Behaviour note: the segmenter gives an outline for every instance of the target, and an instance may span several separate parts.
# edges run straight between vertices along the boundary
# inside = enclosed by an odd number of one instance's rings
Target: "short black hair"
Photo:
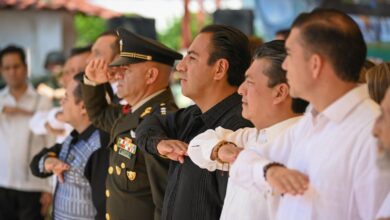
[[[92,51],[91,50],[92,45],[87,45],[89,46],[81,47],[72,48],[71,52],[69,57],[71,57],[82,54],[88,52]]]
[[[282,30],[278,30],[275,35],[279,35],[283,36],[284,39],[287,39],[290,33],[290,29],[280,29]]]
[[[274,41],[267,42],[257,48],[254,55],[254,59],[263,59],[267,60],[269,64],[264,70],[264,74],[267,76],[268,80],[267,87],[272,88],[279,84],[284,83],[288,84],[286,76],[286,71],[282,68],[282,64],[286,56],[285,41],[283,40],[272,40]],[[303,113],[308,105],[307,101],[297,98],[292,98],[292,105],[291,107],[294,113]]]
[[[23,64],[26,65],[26,57],[25,52],[21,47],[13,45],[9,45],[0,51],[0,66],[2,66],[2,64],[3,60],[2,60],[5,55],[10,54],[18,54]]]
[[[229,64],[229,67],[227,72],[228,78],[228,83],[232,86],[238,87],[245,79],[245,72],[250,65],[251,61],[251,55],[249,47],[249,41],[247,36],[239,30],[233,27],[228,26],[224,25],[214,24],[203,27],[200,33],[212,33],[211,42],[211,47],[210,56],[208,60],[208,65],[214,64],[218,60],[223,58],[227,60]]]
[[[277,85],[283,83],[287,83],[286,71],[282,69],[282,64],[286,56],[285,44],[285,41],[281,40],[275,40],[268,42],[257,48],[254,55],[254,59],[259,59],[263,58],[271,62],[264,71],[264,73],[268,78],[268,87],[272,88]]]
[[[83,76],[84,78],[84,74],[83,72],[81,73],[76,74],[73,78],[74,82],[75,80],[77,84],[73,91],[73,94],[75,98],[75,102],[77,103],[81,103],[79,102],[83,101],[82,92],[81,84]]]
[[[349,16],[343,12],[333,9],[316,9],[309,13],[302,13],[295,19],[292,25],[292,28],[298,28],[301,32],[301,42],[308,51],[309,53],[316,53],[320,54],[328,59],[332,65],[338,77],[342,80],[348,82],[357,82],[359,79],[359,74],[366,58],[367,50],[362,33],[354,20]]]

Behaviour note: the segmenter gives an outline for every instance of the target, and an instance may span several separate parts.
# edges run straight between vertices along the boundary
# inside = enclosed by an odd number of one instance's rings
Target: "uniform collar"
[[[160,90],[147,97],[136,104],[137,105],[132,106],[132,113],[133,113],[143,105],[150,100],[155,97],[164,92],[167,89],[163,89],[161,90]]]

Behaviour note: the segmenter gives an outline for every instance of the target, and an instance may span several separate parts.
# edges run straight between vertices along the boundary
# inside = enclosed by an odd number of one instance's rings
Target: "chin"
[[[250,118],[248,114],[248,113],[245,112],[245,110],[243,110],[241,115],[242,115],[243,118],[249,120]]]

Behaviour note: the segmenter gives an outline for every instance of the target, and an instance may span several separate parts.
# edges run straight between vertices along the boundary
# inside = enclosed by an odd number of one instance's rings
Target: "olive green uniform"
[[[127,113],[124,107],[119,105],[117,106],[109,105],[105,98],[105,92],[104,85],[93,86],[83,85],[82,89],[83,97],[88,113],[94,125],[110,133],[110,155],[108,173],[106,181],[107,213],[105,218],[114,220],[131,219],[141,220],[154,219],[160,219],[162,206],[167,180],[167,174],[169,161],[165,159],[151,156],[142,152],[140,146],[136,146],[136,136],[135,131],[138,124],[146,117],[150,114],[154,114],[165,115],[169,112],[177,109],[172,95],[169,89],[164,90],[163,92],[152,98],[132,113]]]

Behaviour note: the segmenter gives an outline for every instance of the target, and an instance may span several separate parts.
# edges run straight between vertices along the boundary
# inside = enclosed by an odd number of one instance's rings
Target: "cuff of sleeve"
[[[243,149],[240,153],[236,160],[231,167],[230,172],[230,177],[236,182],[241,185],[245,187],[250,187],[253,183],[257,187],[263,186],[264,184],[268,184],[264,178],[263,167],[272,162],[267,159],[259,155],[254,151],[250,149]]]
[[[40,172],[43,173],[45,173],[46,174],[51,172],[46,171],[44,166],[45,160],[49,157],[54,157],[57,155],[53,152],[47,152],[49,153],[44,154],[39,161],[38,166],[40,167],[38,167]]]
[[[98,84],[96,82],[89,80],[85,74],[84,73],[83,82],[85,85],[93,86],[97,86]]]
[[[57,113],[61,112],[61,110],[60,108],[56,108],[52,110],[51,110],[48,115],[48,119],[47,121],[51,127],[53,127],[55,129],[64,129],[64,123],[58,120],[57,119],[56,117]]]
[[[216,144],[218,144],[220,140],[212,138],[213,139],[202,138],[199,136],[193,139],[189,144],[188,150],[187,152],[189,156],[194,163],[201,168],[206,169],[210,171],[214,171],[218,169],[226,171],[229,169],[225,169],[229,166],[222,166],[224,165],[217,162],[218,161],[211,160],[211,155],[214,148]]]
[[[44,155],[44,157],[43,155],[39,161],[39,172],[43,173],[47,173],[45,169],[44,168],[44,163],[47,157],[47,154]]]

